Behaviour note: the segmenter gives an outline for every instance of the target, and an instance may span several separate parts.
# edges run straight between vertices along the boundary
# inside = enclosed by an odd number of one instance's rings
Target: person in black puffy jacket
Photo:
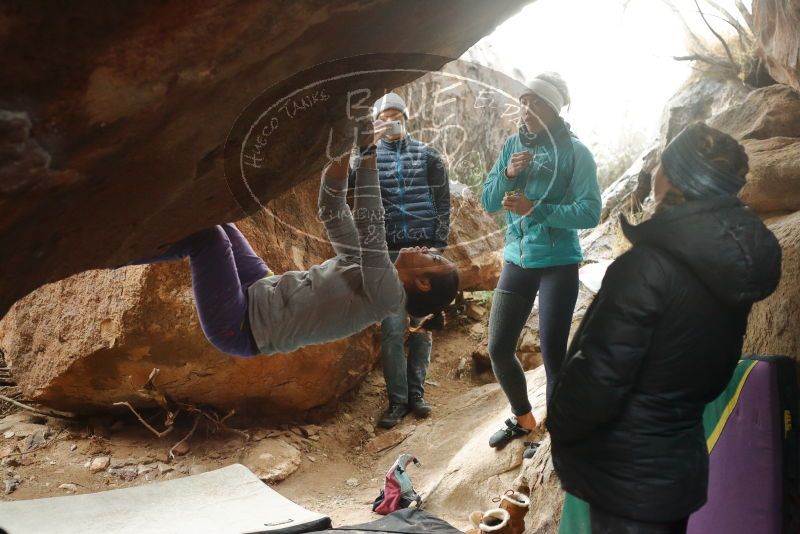
[[[593,533],[685,533],[688,516],[705,504],[708,480],[708,456],[702,424],[703,408],[725,389],[739,360],[751,305],[773,293],[780,279],[781,251],[776,238],[737,197],[749,168],[746,152],[733,138],[702,123],[692,123],[670,142],[654,175],[655,216],[635,227],[622,218],[623,231],[633,246],[609,267],[601,288],[576,333],[549,402],[547,425],[551,435],[553,459],[564,489],[590,503]]]

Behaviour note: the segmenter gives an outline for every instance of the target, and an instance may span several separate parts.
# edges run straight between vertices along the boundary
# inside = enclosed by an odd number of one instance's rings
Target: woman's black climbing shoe
[[[533,458],[540,445],[540,442],[531,441],[527,441],[523,443],[526,447],[523,453],[523,458],[528,459]]]
[[[516,418],[512,417],[505,421],[506,427],[496,432],[490,437],[489,444],[491,448],[501,448],[514,439],[526,436],[531,432],[517,424]]]

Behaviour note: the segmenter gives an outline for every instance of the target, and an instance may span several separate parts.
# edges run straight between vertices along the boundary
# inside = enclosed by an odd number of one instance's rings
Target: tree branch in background
[[[705,44],[692,30],[679,8],[674,4],[672,0],[662,0],[662,2],[670,8],[682,23],[685,33],[692,43],[695,49],[704,56],[708,56],[712,55],[710,51],[707,48]]]
[[[706,2],[718,11],[719,15],[709,15],[715,17],[730,25],[736,32],[738,36],[740,46],[743,51],[748,51],[752,49],[754,44],[754,37],[751,29],[745,28],[733,14],[713,0],[706,0]]]
[[[733,27],[737,32],[741,38],[751,40],[751,32],[742,25],[734,14],[733,14],[714,0],[704,0],[722,15],[718,17]]]
[[[736,0],[735,4],[740,14],[747,25],[751,34],[754,34],[754,25],[752,13],[749,11],[742,0]]]
[[[746,50],[750,48],[751,43],[750,40],[750,36],[746,33],[742,33],[739,29],[743,30],[740,25],[734,23],[723,16],[715,14],[708,14],[709,17],[713,17],[717,19],[730,25],[737,33],[739,44],[742,50]]]
[[[733,56],[727,43],[714,29],[708,21],[704,13],[699,5],[698,0],[693,0],[701,17],[706,25],[712,33],[720,42],[723,46],[732,66],[739,70],[738,65]]]
[[[736,21],[730,20],[723,16],[710,13],[708,16],[718,19],[727,24],[736,31],[736,34],[739,38],[739,46],[744,50],[750,50],[754,44],[751,36],[743,26]]]
[[[693,55],[681,56],[673,56],[673,59],[677,61],[697,61],[705,63],[716,66],[722,67],[730,70],[732,66],[729,61],[723,59],[719,59],[711,56],[706,56],[698,54],[691,54]]]

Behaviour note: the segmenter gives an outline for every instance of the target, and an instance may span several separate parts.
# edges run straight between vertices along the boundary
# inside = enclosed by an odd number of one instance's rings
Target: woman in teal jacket
[[[569,126],[558,114],[569,101],[568,89],[562,78],[553,72],[535,77],[519,99],[524,111],[519,132],[507,139],[498,158],[486,179],[482,196],[482,205],[490,214],[505,209],[507,227],[503,269],[494,294],[489,323],[489,351],[494,372],[510,403],[514,416],[506,421],[506,427],[491,436],[490,447],[502,447],[512,439],[526,435],[538,425],[531,412],[524,372],[515,354],[518,339],[531,311],[538,292],[540,344],[547,377],[547,398],[565,356],[571,323],[578,292],[578,270],[582,257],[577,230],[596,226],[599,221],[601,202],[594,159],[590,151],[570,131]]]

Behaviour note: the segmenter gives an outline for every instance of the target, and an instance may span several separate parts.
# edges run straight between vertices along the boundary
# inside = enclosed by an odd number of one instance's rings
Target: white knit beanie
[[[374,104],[372,112],[373,120],[377,119],[380,113],[388,109],[396,109],[402,112],[406,119],[408,118],[407,109],[405,102],[401,96],[393,92],[390,92],[377,100]]]
[[[566,103],[564,97],[556,86],[545,80],[540,78],[535,78],[526,84],[528,89],[519,96],[521,97],[527,94],[533,94],[547,102],[552,109],[558,114]]]

